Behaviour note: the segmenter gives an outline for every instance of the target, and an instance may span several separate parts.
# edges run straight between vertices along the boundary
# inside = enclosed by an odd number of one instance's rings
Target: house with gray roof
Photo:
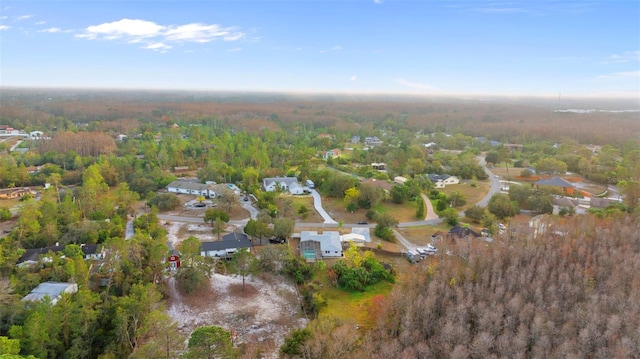
[[[546,179],[542,179],[534,183],[534,187],[545,186],[560,188],[562,192],[568,195],[573,195],[575,190],[575,186],[566,180],[562,178],[558,177],[554,177]]]
[[[343,257],[343,253],[341,239],[339,232],[335,231],[324,231],[323,233],[319,233],[316,231],[301,231],[300,236],[301,249],[304,242],[311,241],[319,243],[320,253],[323,258],[338,258]]]
[[[222,237],[221,241],[207,241],[201,243],[200,252],[201,256],[205,257],[222,258],[229,258],[238,250],[244,248],[251,249],[251,241],[245,233],[233,232]]]
[[[46,262],[50,262],[51,258],[46,255],[49,253],[56,253],[63,252],[66,246],[56,244],[55,246],[27,249],[17,261],[17,265],[22,267],[23,266],[37,264],[41,259]],[[101,245],[93,244],[81,244],[80,246],[85,260],[103,260],[106,254],[104,249]]]
[[[78,286],[76,283],[58,282],[49,281],[40,284],[34,289],[26,296],[21,301],[44,301],[48,297],[52,305],[55,305],[61,298],[64,293],[68,293],[72,294],[78,292]]]

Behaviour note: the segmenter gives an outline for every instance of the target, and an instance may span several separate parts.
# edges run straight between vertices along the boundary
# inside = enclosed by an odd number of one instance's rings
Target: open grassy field
[[[5,208],[10,208],[8,209],[15,208],[19,205],[20,202],[19,199],[15,198],[17,199],[4,199],[0,200],[0,207]]]
[[[462,182],[456,185],[447,185],[446,188],[438,190],[440,191],[448,195],[449,195],[453,192],[457,192],[463,195],[466,199],[466,203],[464,206],[457,208],[457,209],[462,211],[474,205],[486,196],[490,189],[490,183],[488,179],[483,181],[470,181]],[[472,187],[472,183],[476,183],[476,187]]]
[[[436,226],[421,226],[402,228],[397,228],[398,232],[399,232],[409,241],[419,246],[423,246],[431,243],[431,237],[435,232],[439,230],[444,232],[448,232],[451,226],[442,223]]]
[[[369,222],[373,222],[367,219],[365,215],[368,210],[360,208],[353,213],[348,212],[346,209],[346,204],[342,199],[328,198],[323,198],[323,206],[328,213],[337,221],[345,223],[356,223],[362,220]],[[408,202],[401,205],[392,203],[389,201],[385,201],[372,208],[380,213],[389,213],[400,222],[416,221],[415,214],[415,202]]]
[[[309,195],[307,196],[286,196],[277,198],[276,203],[279,213],[283,214],[286,218],[290,218],[299,221],[309,223],[322,223],[323,221],[322,217],[315,211],[312,197]],[[308,209],[306,215],[299,213],[298,213],[302,205]]]

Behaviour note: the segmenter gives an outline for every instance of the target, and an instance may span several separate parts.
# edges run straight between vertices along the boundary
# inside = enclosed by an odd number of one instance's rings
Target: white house
[[[231,257],[238,249],[247,248],[247,249],[251,248],[251,242],[246,234],[234,232],[223,236],[221,241],[209,241],[201,243],[200,253],[202,257],[225,258]]]
[[[175,180],[168,185],[167,188],[168,191],[174,193],[186,194],[190,194],[212,198],[216,198],[216,194],[210,185],[194,182],[182,180]]]
[[[276,190],[278,186],[281,190],[289,192],[294,195],[299,195],[304,193],[304,188],[298,182],[297,177],[277,177],[273,178],[263,178],[263,186],[266,192],[272,192]]]
[[[33,131],[29,133],[30,139],[38,139],[42,138],[42,137],[44,133],[41,131]]]
[[[396,176],[393,181],[398,184],[401,185],[405,184],[408,180],[407,178],[400,176]]]
[[[371,136],[373,137],[365,137],[365,144],[372,147],[378,145],[380,145],[384,142],[376,136]]]
[[[72,294],[78,292],[78,285],[74,283],[59,282],[55,282],[49,281],[40,284],[34,289],[26,296],[21,301],[43,301],[48,297],[50,300],[52,305],[55,305],[61,298],[64,293],[70,293]]]
[[[323,155],[323,159],[327,160],[330,158],[336,158],[341,157],[341,150],[336,148],[326,151]]]
[[[301,247],[303,242],[313,241],[319,243],[320,247],[320,252],[323,258],[328,258],[343,257],[343,252],[339,232],[335,231],[326,231],[320,234],[316,231],[301,231],[300,235],[300,239]]]
[[[454,176],[446,174],[441,175],[435,174],[428,174],[428,176],[432,183],[434,184],[435,188],[445,188],[446,185],[459,184],[460,182],[459,178],[456,176]]]

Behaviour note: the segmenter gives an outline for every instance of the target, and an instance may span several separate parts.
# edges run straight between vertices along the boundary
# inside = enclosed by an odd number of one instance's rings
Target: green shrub
[[[7,208],[4,207],[0,208],[0,221],[4,222],[9,220],[13,218],[11,211]]]

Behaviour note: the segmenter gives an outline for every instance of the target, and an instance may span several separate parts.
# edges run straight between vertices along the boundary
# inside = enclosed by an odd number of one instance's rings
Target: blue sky
[[[54,1],[3,1],[0,6],[0,86],[125,88],[255,91],[439,94],[526,94],[623,95],[640,96],[640,1],[396,1],[392,0],[348,1]]]

